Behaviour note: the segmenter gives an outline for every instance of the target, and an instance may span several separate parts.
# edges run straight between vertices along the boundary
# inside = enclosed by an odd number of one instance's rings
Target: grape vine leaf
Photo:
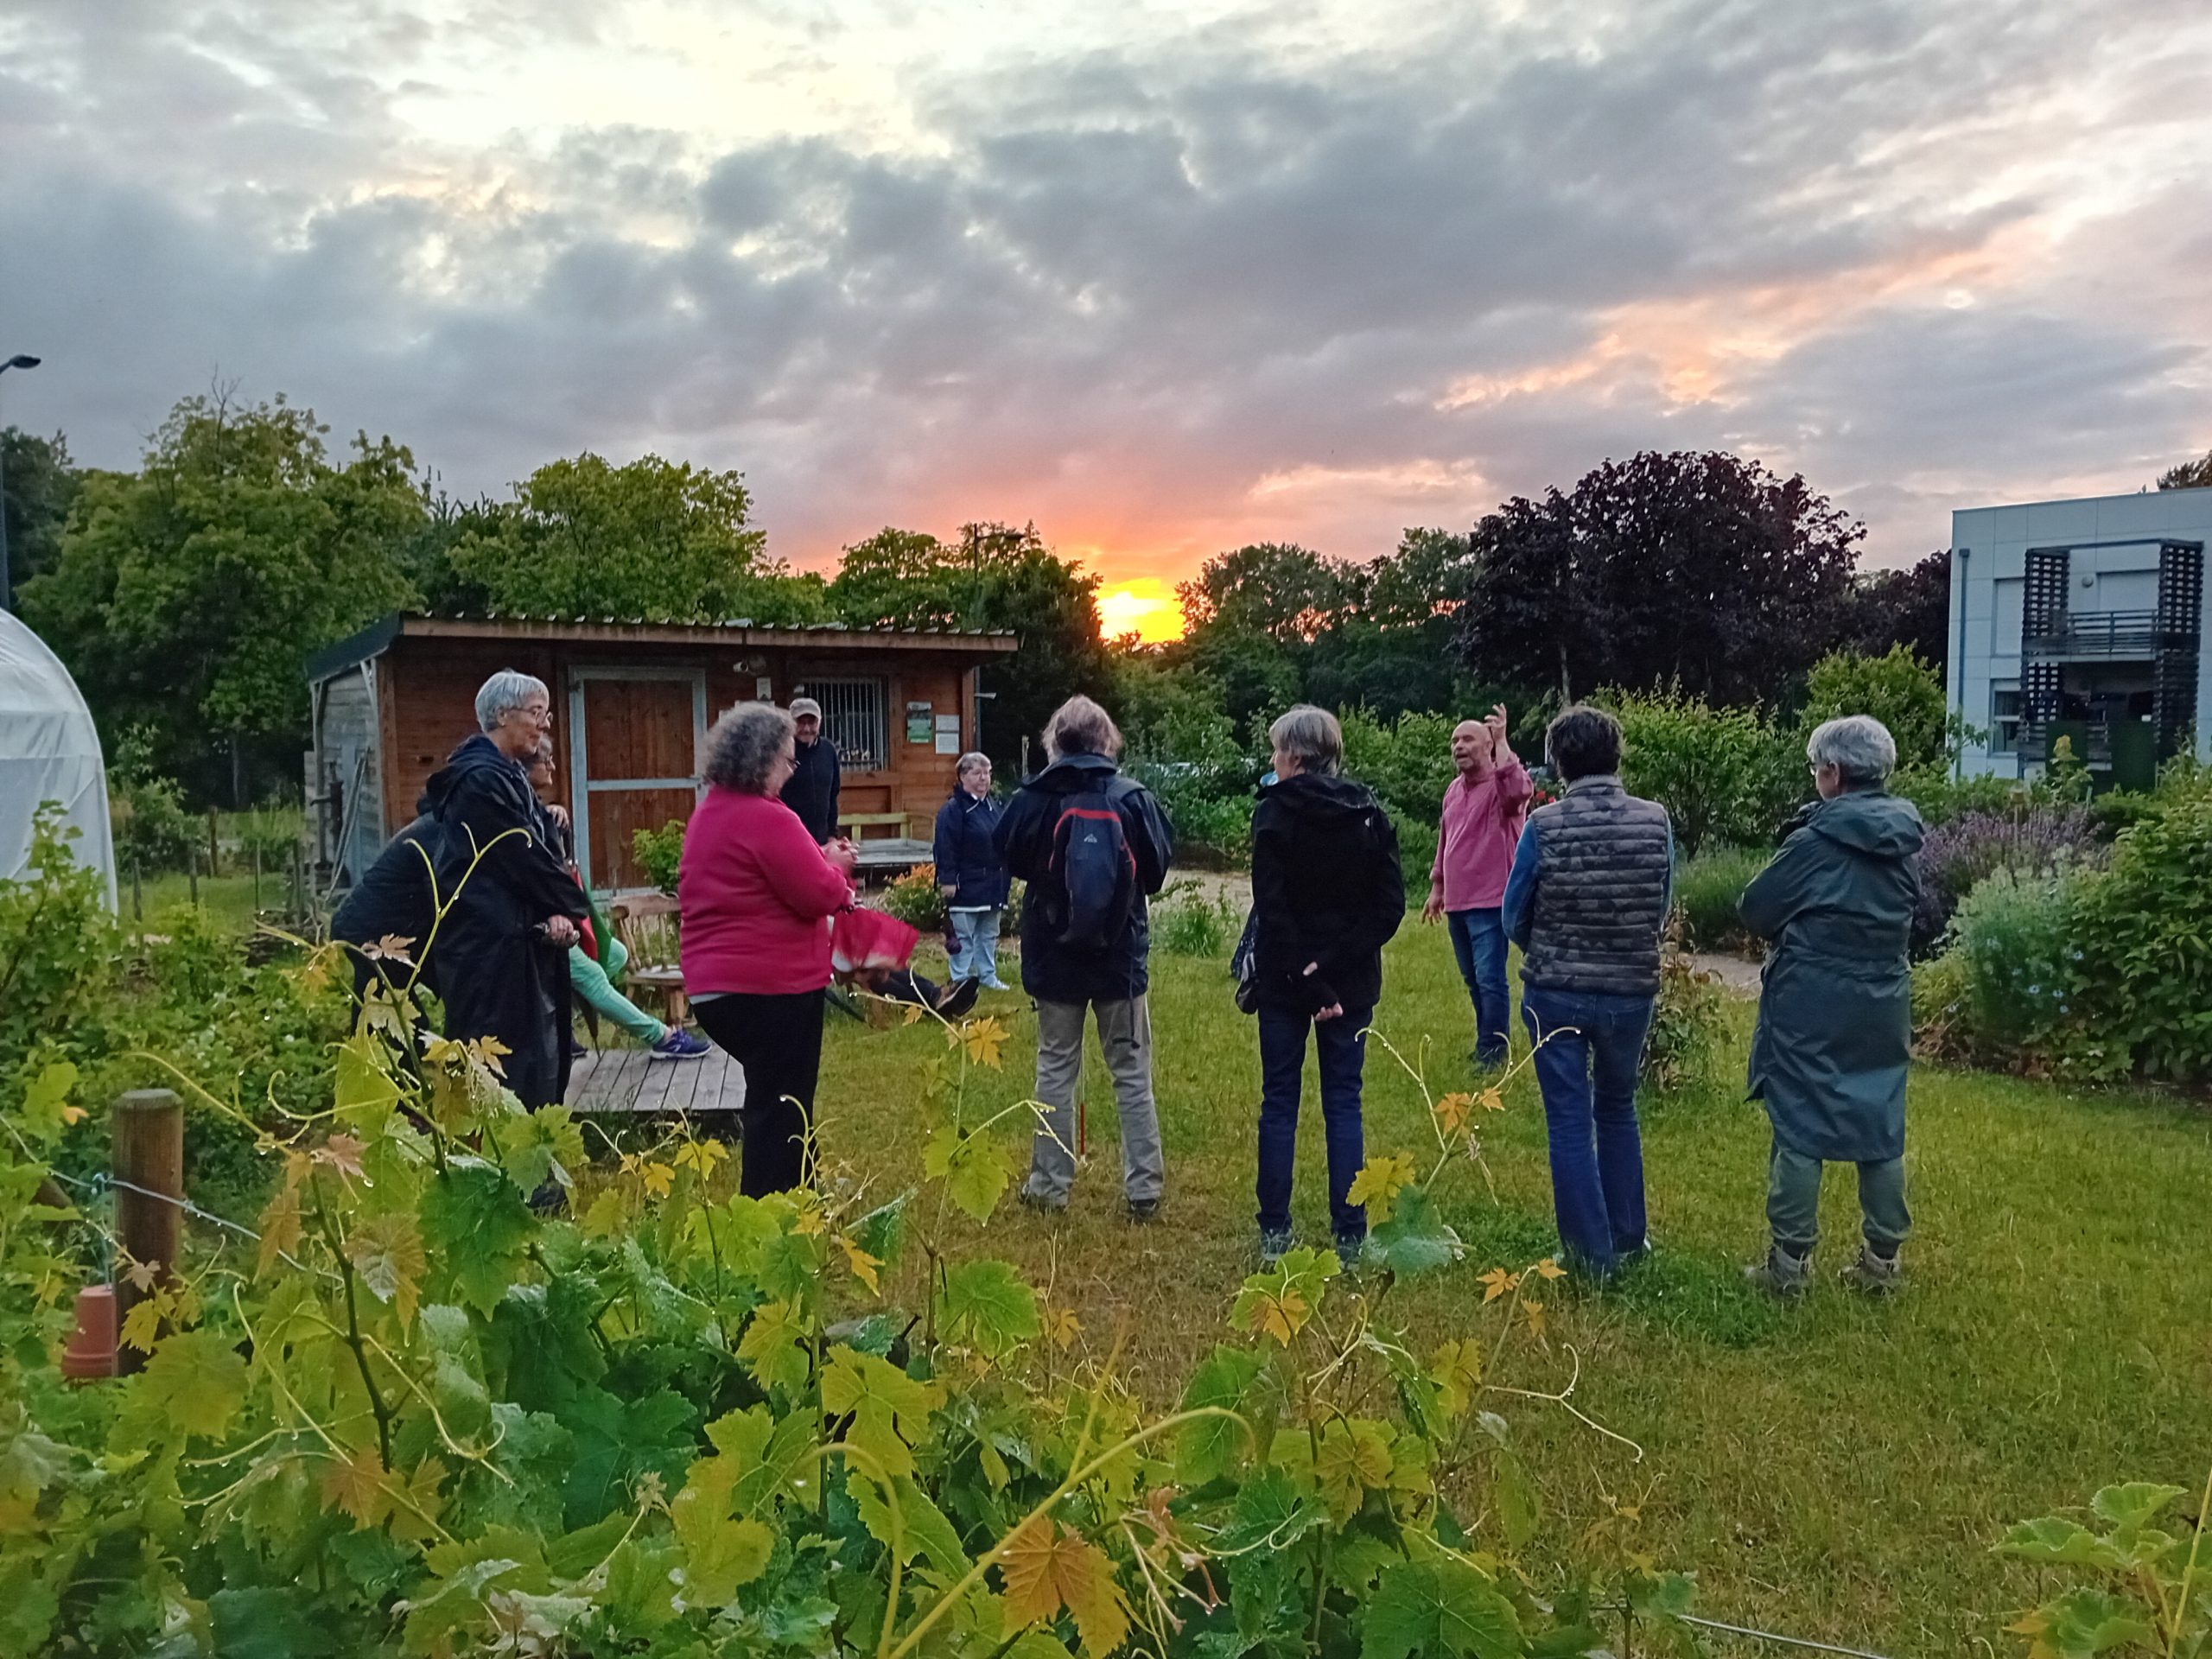
[[[963,1136],[949,1123],[931,1128],[924,1145],[924,1168],[927,1176],[945,1180],[947,1194],[957,1206],[977,1222],[988,1221],[1010,1180],[1006,1157],[997,1143],[985,1133],[972,1133]]]
[[[307,1594],[296,1586],[283,1586],[218,1589],[210,1598],[208,1608],[216,1650],[229,1659],[321,1659],[335,1652],[335,1637],[327,1622],[314,1616]]]
[[[1402,1275],[1424,1272],[1457,1262],[1464,1254],[1464,1245],[1455,1232],[1442,1222],[1426,1188],[1411,1184],[1398,1192],[1389,1219],[1369,1231],[1365,1253],[1370,1260]]]
[[[420,1235],[461,1301],[486,1314],[493,1313],[524,1265],[525,1245],[535,1224],[521,1194],[499,1169],[485,1162],[455,1160],[428,1186],[420,1206]]]
[[[1119,1646],[1129,1626],[1128,1606],[1108,1557],[1078,1533],[1060,1530],[1050,1517],[1040,1516],[1030,1522],[999,1548],[999,1560],[1004,1583],[1007,1618],[1016,1626],[1051,1621],[1064,1606],[1073,1614],[1085,1653],[1102,1659]]]
[[[2139,1605],[2100,1590],[2077,1589],[2063,1595],[2024,1616],[2010,1630],[2031,1637],[2030,1659],[2092,1659],[2097,1653],[2152,1640],[2153,1631]]]
[[[863,1470],[855,1469],[848,1482],[848,1490],[855,1500],[861,1520],[871,1535],[887,1548],[893,1548],[893,1531],[900,1529],[900,1560],[903,1565],[920,1552],[932,1567],[957,1583],[973,1566],[950,1521],[912,1478],[899,1477],[892,1483],[896,1500],[898,1529],[894,1529],[893,1507],[878,1480]]]
[[[1361,1659],[1408,1659],[1417,1652],[1427,1659],[1512,1659],[1522,1649],[1518,1621],[1512,1605],[1475,1568],[1453,1559],[1406,1562],[1382,1572],[1376,1592],[1366,1604],[1362,1622]]]
[[[918,1382],[887,1361],[841,1344],[834,1350],[821,1377],[820,1390],[823,1411],[834,1415],[853,1415],[844,1438],[875,1459],[884,1473],[893,1477],[912,1476],[915,1470],[910,1447],[926,1434],[930,1413],[944,1402],[944,1389],[936,1383]]]
[[[1359,1510],[1368,1489],[1383,1490],[1390,1484],[1394,1462],[1390,1447],[1395,1431],[1388,1424],[1364,1419],[1342,1419],[1327,1423],[1322,1432],[1319,1448],[1313,1458],[1313,1472],[1322,1498],[1339,1527]]]
[[[1178,1482],[1193,1489],[1232,1472],[1252,1436],[1243,1423],[1228,1418],[1208,1417],[1184,1424],[1176,1431],[1175,1460]],[[1211,1408],[1236,1410],[1264,1362],[1258,1353],[1223,1344],[1193,1370],[1181,1402],[1184,1410]]]
[[[1316,1497],[1300,1493],[1288,1471],[1272,1463],[1242,1484],[1229,1522],[1217,1539],[1221,1551],[1230,1554],[1249,1550],[1281,1552],[1326,1522],[1327,1511]]]
[[[1371,1223],[1378,1224],[1389,1220],[1397,1193],[1414,1182],[1414,1163],[1411,1154],[1396,1154],[1373,1158],[1356,1175],[1345,1199],[1351,1205],[1367,1207]]]
[[[378,1526],[391,1511],[392,1498],[381,1459],[375,1446],[366,1446],[332,1457],[324,1467],[320,1490],[326,1506],[342,1511],[365,1529]]]
[[[1264,1334],[1287,1347],[1316,1312],[1328,1281],[1342,1269],[1336,1253],[1303,1247],[1285,1253],[1274,1268],[1248,1276],[1236,1299],[1230,1316],[1234,1328]]]
[[[701,1459],[693,1465],[692,1476],[670,1507],[673,1529],[685,1553],[685,1600],[695,1605],[720,1606],[730,1602],[739,1587],[757,1579],[768,1566],[775,1544],[774,1535],[758,1519],[728,1514],[730,1485],[738,1471],[728,1459],[718,1457]]]
[[[204,1329],[175,1332],[158,1344],[143,1372],[142,1388],[148,1400],[162,1408],[173,1423],[196,1435],[220,1436],[245,1398],[247,1381],[247,1362],[218,1335]]]
[[[423,1240],[412,1217],[396,1213],[367,1217],[357,1223],[345,1240],[344,1251],[365,1287],[380,1301],[392,1304],[403,1326],[413,1324],[423,1276],[429,1265]]]
[[[754,1311],[737,1348],[738,1357],[752,1367],[755,1378],[764,1388],[790,1395],[804,1387],[810,1369],[810,1355],[804,1344],[810,1330],[796,1303],[790,1301],[766,1302]]]
[[[983,1259],[961,1264],[945,1273],[941,1294],[941,1308],[947,1339],[973,1346],[987,1358],[998,1359],[1040,1333],[1041,1322],[1035,1293],[1004,1261]]]

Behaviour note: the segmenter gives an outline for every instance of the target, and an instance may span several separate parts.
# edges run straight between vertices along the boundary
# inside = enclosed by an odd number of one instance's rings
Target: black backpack
[[[1135,903],[1138,886],[1135,861],[1117,804],[1138,788],[1132,780],[1116,776],[1101,789],[1083,791],[1064,797],[1052,834],[1046,915],[1058,943],[1079,949],[1103,950],[1115,942],[1127,927]]]

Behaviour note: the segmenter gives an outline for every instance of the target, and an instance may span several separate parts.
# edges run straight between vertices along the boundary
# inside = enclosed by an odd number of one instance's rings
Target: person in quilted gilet
[[[1622,730],[1610,714],[1575,705],[1554,718],[1546,732],[1546,754],[1566,786],[1562,798],[1531,814],[1516,847],[1502,905],[1505,931],[1522,951],[1522,1016],[1536,1046],[1533,1062],[1545,1104],[1557,1223],[1568,1265],[1602,1279],[1648,1249],[1643,1164],[1635,1099],[1642,1056],[1660,983],[1662,938],[1671,893],[1674,842],[1665,808],[1627,793],[1619,777]]]

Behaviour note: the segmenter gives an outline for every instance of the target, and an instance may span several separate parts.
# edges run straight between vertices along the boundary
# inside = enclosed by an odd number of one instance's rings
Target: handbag
[[[1234,982],[1234,1001],[1239,1011],[1249,1015],[1256,1013],[1256,907],[1248,914],[1237,944],[1230,957],[1230,971]]]

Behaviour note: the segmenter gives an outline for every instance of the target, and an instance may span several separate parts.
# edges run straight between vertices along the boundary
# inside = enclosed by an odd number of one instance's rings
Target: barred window
[[[881,679],[809,679],[801,689],[822,705],[823,734],[837,752],[842,771],[878,771],[887,766],[887,688]]]

